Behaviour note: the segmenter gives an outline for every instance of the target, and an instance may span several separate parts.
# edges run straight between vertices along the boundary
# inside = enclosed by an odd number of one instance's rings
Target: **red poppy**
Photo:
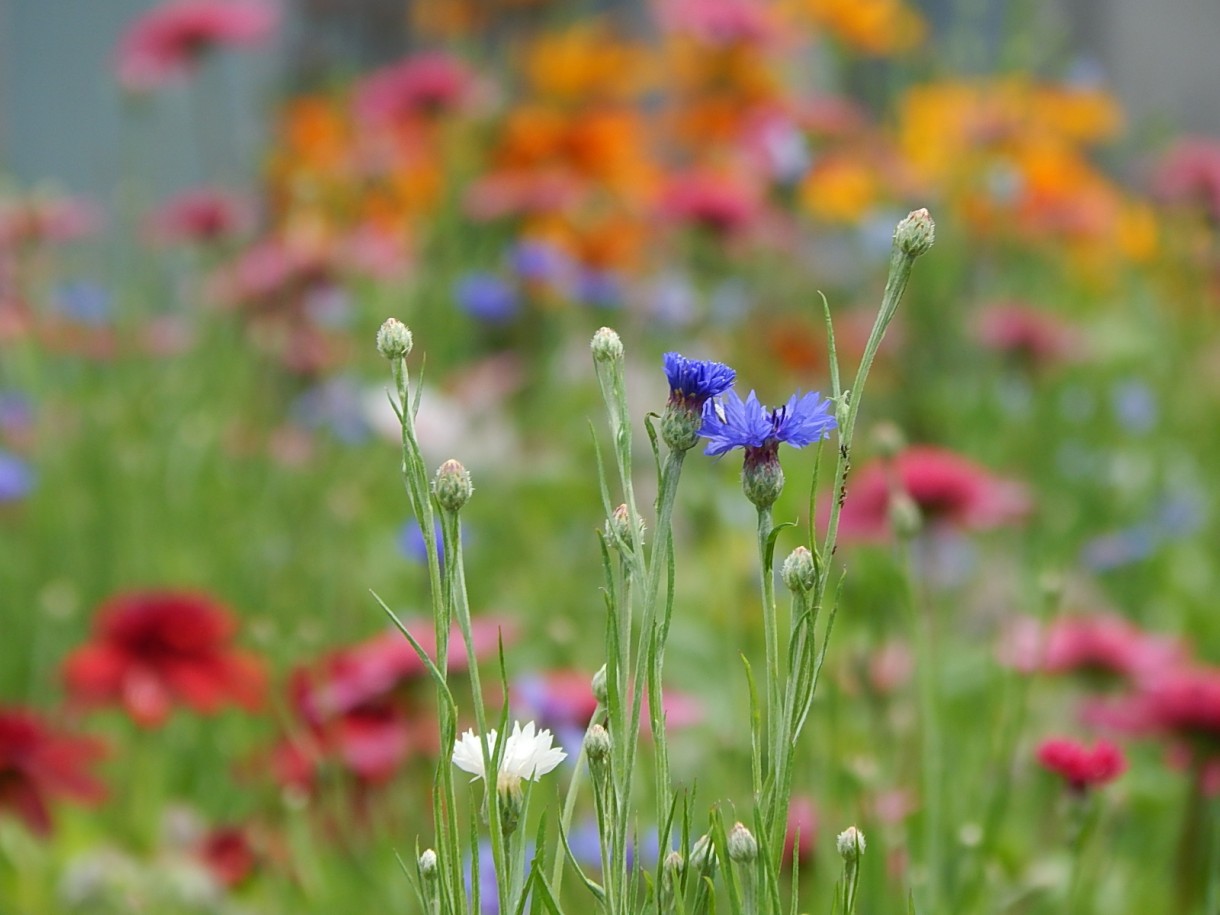
[[[847,496],[840,516],[838,533],[841,540],[879,540],[885,538],[889,530],[890,505],[895,495],[904,492],[917,504],[925,523],[978,530],[996,528],[1019,520],[1031,510],[1029,496],[1023,484],[995,477],[975,463],[950,451],[930,446],[916,446],[908,449],[889,462],[878,460],[869,463],[848,481]],[[824,504],[822,513],[824,526],[829,506]]]
[[[258,659],[231,646],[237,623],[228,610],[206,595],[191,592],[143,591],[115,595],[100,608],[95,619],[93,641],[75,650],[64,662],[65,684],[76,699],[91,704],[120,703],[136,722],[147,727],[162,724],[177,701],[207,715],[232,702],[252,711],[261,703],[266,679]]]
[[[1103,785],[1117,778],[1126,769],[1126,763],[1120,748],[1102,739],[1092,748],[1068,739],[1057,739],[1043,741],[1037,749],[1037,759],[1047,769],[1062,776],[1074,791],[1083,792],[1091,787]]]
[[[88,737],[58,733],[31,711],[17,708],[0,708],[0,809],[9,811],[22,820],[36,833],[44,835],[50,832],[52,824],[49,807],[50,796],[59,795],[85,803],[98,803],[105,795],[104,786],[88,772],[90,765],[105,754],[100,741]]]

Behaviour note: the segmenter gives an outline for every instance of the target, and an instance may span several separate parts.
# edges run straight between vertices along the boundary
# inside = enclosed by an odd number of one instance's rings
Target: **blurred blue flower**
[[[1143,434],[1152,430],[1157,420],[1157,405],[1155,395],[1148,385],[1138,380],[1129,380],[1116,385],[1112,392],[1112,408],[1123,427],[1136,434]]]
[[[413,519],[404,524],[400,530],[398,542],[401,553],[407,558],[420,564],[427,564],[427,549],[422,529],[417,521]],[[439,561],[443,568],[445,557],[440,519],[434,519],[434,526],[435,535],[438,551]],[[468,543],[467,531],[463,527],[461,540],[464,546]]]
[[[0,450],[0,504],[19,500],[25,497],[33,487],[35,480],[35,474],[27,462],[7,452]]]
[[[486,273],[472,273],[466,275],[458,281],[455,290],[455,298],[459,307],[472,317],[488,323],[499,324],[509,322],[519,313],[520,305],[517,291],[497,275]]]
[[[1106,571],[1135,563],[1151,557],[1166,543],[1192,535],[1201,528],[1205,520],[1202,493],[1180,492],[1165,496],[1157,509],[1148,520],[1090,540],[1081,549],[1081,563],[1095,571]]]
[[[621,281],[615,273],[605,270],[582,270],[576,278],[575,299],[584,304],[601,308],[618,308],[623,302],[623,293]]]
[[[61,315],[79,323],[97,327],[105,326],[111,321],[113,296],[107,288],[98,283],[90,281],[69,281],[57,285],[52,294],[52,303],[55,310]]]
[[[371,430],[365,414],[365,392],[358,382],[349,377],[335,377],[320,383],[302,393],[292,405],[290,412],[295,421],[310,429],[327,429],[342,442],[349,444],[358,444],[370,438]]]
[[[0,391],[0,433],[16,433],[27,429],[33,422],[34,411],[31,399],[22,393],[15,391]]]
[[[735,370],[722,363],[712,361],[688,359],[675,352],[667,352],[663,358],[664,371],[670,387],[670,403],[700,411],[708,400],[727,391],[736,380]]]
[[[647,301],[653,316],[658,320],[672,326],[682,326],[693,322],[697,314],[698,299],[694,285],[687,274],[675,271],[670,271],[662,274],[652,282]]]
[[[719,403],[709,401],[703,408],[703,425],[699,431],[700,435],[709,439],[705,455],[720,455],[739,446],[746,451],[747,462],[760,451],[773,456],[781,442],[798,448],[829,437],[830,433],[836,426],[836,420],[831,410],[832,402],[814,391],[801,396],[795,393],[784,406],[770,410],[760,404],[753,390],[744,402],[730,389]]]
[[[535,282],[554,282],[562,278],[571,266],[567,257],[559,248],[545,241],[525,239],[518,242],[509,250],[509,263],[514,272],[523,280]]]

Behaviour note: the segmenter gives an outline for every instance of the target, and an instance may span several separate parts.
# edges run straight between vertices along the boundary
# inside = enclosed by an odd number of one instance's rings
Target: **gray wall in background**
[[[124,96],[113,77],[113,50],[124,27],[143,10],[156,5],[156,0],[0,0],[0,173],[8,172],[23,184],[50,181],[68,191],[90,194],[110,204],[123,176],[135,178],[125,189],[137,198],[151,201],[176,188],[207,182],[241,185],[251,180],[266,130],[265,112],[278,76],[279,54],[275,49],[224,53],[209,61],[197,79],[180,86],[171,86],[138,100]]]
[[[218,54],[194,82],[165,89],[138,103],[124,99],[111,74],[111,54],[124,25],[157,0],[0,0],[0,170],[25,184],[51,179],[69,191],[89,193],[111,203],[122,175],[138,177],[126,190],[147,201],[176,188],[206,181],[241,184],[252,180],[267,129],[266,110],[286,70],[300,78],[312,57],[331,58],[343,48],[364,59],[385,58],[388,27],[367,28],[371,22],[385,23],[389,8],[404,10],[409,0],[281,0],[289,16],[279,47],[291,49],[288,68],[282,49]],[[1144,123],[1199,133],[1220,134],[1220,0],[922,0],[941,19],[954,9],[987,7],[1003,22],[1004,11],[1041,6],[1067,24],[1082,54],[1098,61],[1137,126]],[[377,48],[367,46],[370,32],[381,37]]]

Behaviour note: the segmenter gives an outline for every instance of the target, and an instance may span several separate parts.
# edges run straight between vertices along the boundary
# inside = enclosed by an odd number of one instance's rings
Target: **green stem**
[[[911,540],[904,538],[901,545],[906,593],[904,602],[908,611],[908,626],[915,644],[920,733],[921,774],[923,794],[922,813],[925,865],[928,878],[927,911],[939,912],[942,875],[940,817],[941,813],[941,745],[936,701],[937,685],[936,681],[937,661],[935,650],[934,615],[929,607],[921,616],[921,602],[917,597],[916,573],[911,552]]]

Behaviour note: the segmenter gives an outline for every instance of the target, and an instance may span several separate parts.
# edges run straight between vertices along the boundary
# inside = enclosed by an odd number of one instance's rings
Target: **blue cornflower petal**
[[[731,388],[736,378],[736,373],[732,368],[719,362],[689,359],[675,352],[664,354],[664,370],[671,389],[671,398],[693,403],[700,407],[710,398],[721,394]]]
[[[753,390],[744,402],[731,389],[717,402],[710,401],[705,404],[700,435],[710,440],[704,453],[715,457],[737,447],[749,450],[786,443],[798,448],[826,438],[837,425],[829,401],[813,391],[805,395],[794,394],[782,409],[770,410],[760,404]]]
[[[720,455],[736,447],[749,448],[762,447],[771,433],[772,426],[765,410],[758,400],[755,392],[751,391],[744,403],[734,390],[728,390],[719,402],[709,401],[703,407],[703,423],[698,434],[709,439],[705,455]]]
[[[816,392],[810,392],[799,398],[797,393],[792,396],[783,410],[776,427],[775,437],[780,441],[799,448],[827,438],[836,425],[836,418],[831,412],[831,401],[822,397]]]

